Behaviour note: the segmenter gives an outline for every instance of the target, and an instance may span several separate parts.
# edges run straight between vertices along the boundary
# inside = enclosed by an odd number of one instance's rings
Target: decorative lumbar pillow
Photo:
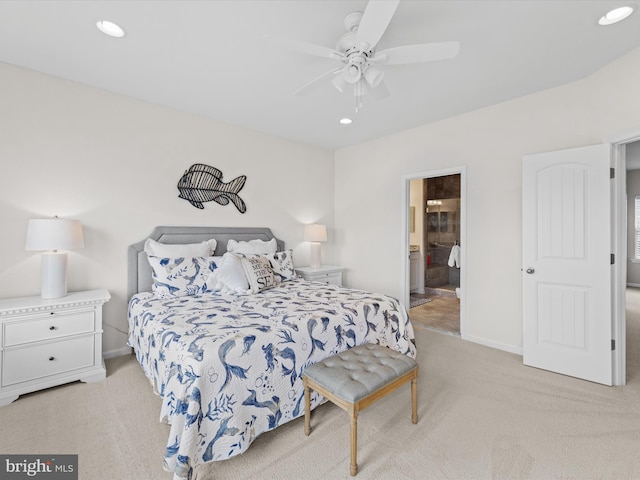
[[[259,240],[259,239],[248,241],[238,241],[230,239],[227,244],[227,251],[239,254],[249,255],[258,254],[258,255],[275,253],[277,250],[277,243],[275,239],[272,239],[268,241]]]
[[[207,288],[210,290],[220,290],[235,293],[246,293],[249,289],[249,284],[244,271],[240,258],[232,253],[225,253],[219,266],[209,278],[207,282]]]
[[[144,246],[144,251],[148,256],[152,256],[168,258],[205,257],[209,257],[214,255],[215,250],[217,243],[215,239],[211,239],[200,243],[186,244],[164,244],[152,239],[146,239]]]
[[[207,282],[208,278],[217,268],[216,259],[212,257],[189,257],[169,258],[165,257],[147,256],[152,269],[153,283],[152,288],[153,292],[159,297],[164,298],[186,296],[194,296],[208,291]]]
[[[241,259],[242,265],[248,281],[250,289],[250,293],[257,293],[261,291],[275,286],[276,282],[271,265],[268,259],[263,257],[247,257]]]
[[[273,272],[278,280],[281,281],[293,280],[297,278],[297,275],[295,271],[292,255],[293,253],[291,249],[285,251],[273,253],[273,254],[264,255],[264,258],[268,259],[271,265]]]

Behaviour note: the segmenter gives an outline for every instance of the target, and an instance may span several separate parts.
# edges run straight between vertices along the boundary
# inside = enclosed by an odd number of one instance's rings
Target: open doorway
[[[640,288],[640,141],[626,144],[625,161],[626,179],[627,215],[626,229],[627,241],[627,253],[626,257],[628,260],[626,276],[626,283],[627,287]]]
[[[636,277],[634,271],[636,266],[635,257],[635,201],[637,185],[633,177],[637,175],[634,171],[640,168],[640,131],[631,131],[604,139],[612,148],[612,233],[612,249],[616,258],[612,271],[612,337],[615,342],[615,348],[612,352],[613,368],[613,385],[621,386],[626,384],[627,362],[632,361],[628,353],[633,351],[632,346],[628,344],[628,335],[632,334],[634,329],[640,329],[640,309],[634,309],[633,291]]]
[[[406,178],[407,193],[405,207],[408,216],[407,229],[408,266],[407,270],[408,308],[410,317],[413,323],[451,335],[463,336],[464,268],[463,257],[465,205],[464,192],[464,167],[443,171],[430,172]]]
[[[626,381],[626,297],[628,255],[627,246],[627,193],[625,156],[628,145],[640,140],[640,132],[608,139],[602,144],[541,153],[525,157],[523,170],[523,362],[528,365],[609,385],[624,385]],[[562,255],[573,252],[561,241],[564,234],[572,241],[580,240],[580,245],[588,245],[596,254],[582,256],[585,260],[593,259],[594,271],[576,270],[567,262],[566,267],[557,268]],[[576,294],[575,285],[594,295],[589,307],[581,310],[563,308],[564,303],[551,295],[551,290],[565,287],[566,295]],[[588,340],[577,351],[570,342],[562,349],[561,343],[573,338],[565,332],[577,326],[584,332],[589,332]],[[579,164],[594,171],[594,175],[573,177],[556,175],[553,170],[566,164],[570,173]],[[549,340],[552,330],[548,327],[561,324],[555,319],[561,319],[566,328]],[[564,222],[557,212],[568,210],[570,222]],[[583,190],[577,180],[593,182],[593,186]],[[540,194],[555,201],[540,201],[535,197]],[[561,205],[563,199],[568,199],[568,209]],[[610,222],[611,230],[601,229]],[[563,183],[555,180],[559,178],[569,178]],[[540,342],[540,332],[547,337]],[[580,217],[589,220],[579,224]],[[557,253],[559,244],[563,249]],[[581,235],[570,235],[575,231]],[[572,189],[578,194],[572,196]]]
[[[625,371],[637,371],[640,364],[640,356],[633,344],[640,336],[640,140],[625,144],[625,153],[626,213],[626,238],[627,242],[625,304],[625,336],[626,348]]]

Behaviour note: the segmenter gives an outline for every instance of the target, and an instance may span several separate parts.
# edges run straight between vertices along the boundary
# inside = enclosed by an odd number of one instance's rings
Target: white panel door
[[[611,323],[610,145],[597,145],[580,148],[527,156],[523,160],[523,364],[609,385],[612,381]]]

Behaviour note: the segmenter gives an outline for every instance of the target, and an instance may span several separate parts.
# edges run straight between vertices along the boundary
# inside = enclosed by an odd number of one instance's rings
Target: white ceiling
[[[622,23],[607,27],[598,27],[597,20],[612,7],[624,5],[624,1],[539,0],[485,1],[402,1],[377,49],[417,43],[461,41],[461,50],[456,59],[422,64],[384,67],[385,81],[392,95],[380,101],[364,96],[364,109],[354,115],[355,97],[337,92],[329,82],[306,96],[295,96],[291,93],[338,62],[282,50],[264,41],[263,34],[274,34],[334,48],[337,38],[344,32],[343,17],[350,12],[365,9],[367,0],[241,1],[54,1],[4,0],[0,2],[0,61],[9,63],[303,143],[333,149],[410,128],[585,77],[640,44],[640,11]],[[118,22],[128,34],[122,39],[108,38],[94,27],[99,18]],[[354,119],[352,126],[339,125],[338,120],[347,115]]]

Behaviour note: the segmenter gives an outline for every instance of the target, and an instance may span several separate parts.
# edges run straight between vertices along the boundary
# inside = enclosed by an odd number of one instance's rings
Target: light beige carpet
[[[628,292],[628,386],[607,387],[523,366],[521,357],[417,327],[418,358],[421,368],[419,383],[419,424],[411,425],[409,387],[400,389],[362,412],[359,417],[358,479],[540,479],[544,480],[640,479],[640,290]],[[24,396],[0,411],[0,453],[79,453],[80,480],[170,480],[172,476],[162,470],[162,458],[169,429],[158,421],[160,403],[132,356],[108,360],[108,379],[100,384],[75,383]],[[261,436],[244,455],[197,469],[197,480],[250,479],[349,479],[349,424],[347,414],[327,403],[312,412],[312,434],[305,438],[302,418]]]

